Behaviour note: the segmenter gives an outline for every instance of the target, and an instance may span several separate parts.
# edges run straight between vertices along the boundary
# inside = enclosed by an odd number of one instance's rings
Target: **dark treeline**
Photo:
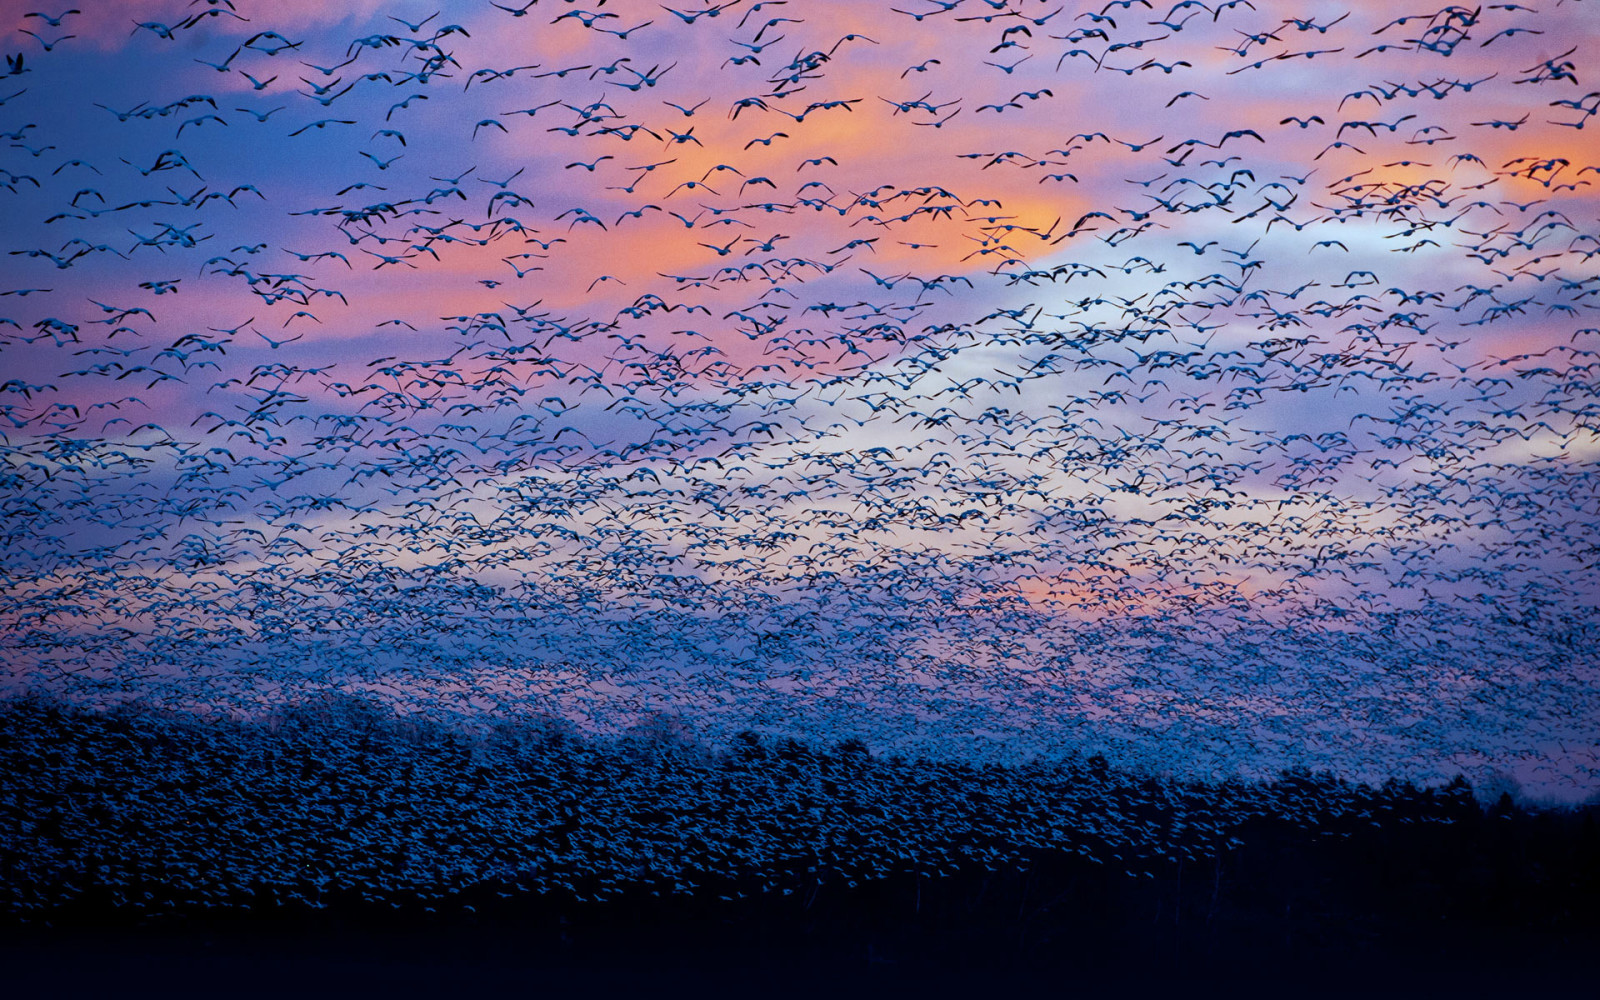
[[[875,755],[856,740],[825,747],[748,733],[710,749],[664,723],[602,740],[546,720],[503,725],[479,736],[399,719],[361,701],[339,698],[296,707],[263,722],[240,723],[133,707],[98,714],[30,698],[0,708],[0,911],[16,933],[65,928],[364,928],[482,936],[516,931],[519,952],[571,957],[627,945],[629,955],[773,955],[894,970],[1000,960],[1037,972],[1057,963],[1162,958],[1299,962],[1306,955],[1364,955],[1368,965],[1431,949],[1514,950],[1550,966],[1595,942],[1600,924],[1600,841],[1594,809],[1526,810],[1505,796],[1485,810],[1463,779],[1439,789],[1392,781],[1376,788],[1308,772],[1286,772],[1273,781],[1203,783],[1139,777],[1099,757],[998,766]]]

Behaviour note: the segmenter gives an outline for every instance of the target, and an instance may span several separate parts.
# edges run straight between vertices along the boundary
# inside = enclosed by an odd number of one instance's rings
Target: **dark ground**
[[[1330,929],[1291,920],[1219,932],[1204,926],[1185,930],[1117,923],[1063,935],[1015,921],[929,929],[909,920],[897,926],[830,925],[830,912],[809,920],[761,921],[732,910],[721,917],[658,923],[579,918],[564,928],[514,920],[439,927],[382,927],[333,919],[296,926],[10,930],[0,945],[8,992],[13,996],[282,996],[357,993],[365,995],[624,996],[632,995],[835,996],[891,995],[900,990],[951,996],[1069,996],[1088,991],[1138,996],[1170,991],[1202,996],[1594,996],[1595,934],[1510,932],[1497,928],[1425,928],[1369,922]]]
[[[165,916],[132,927],[126,914],[83,908],[59,914],[54,927],[11,927],[0,935],[0,959],[11,996],[130,995],[283,996],[323,994],[549,996],[584,995],[891,996],[902,991],[957,996],[1153,995],[1594,997],[1600,948],[1593,817],[1517,815],[1483,816],[1483,831],[1497,844],[1480,870],[1457,869],[1439,843],[1271,844],[1263,837],[1224,856],[1222,865],[1137,879],[1076,858],[1044,860],[1029,874],[974,872],[934,879],[906,877],[850,888],[825,886],[808,902],[800,895],[713,902],[630,898],[582,905],[534,898],[496,904],[478,897],[479,912],[383,914],[360,905],[250,917]],[[1526,845],[1539,836],[1587,851],[1582,867],[1563,870],[1531,856]],[[1442,863],[1419,868],[1415,852],[1434,852]]]

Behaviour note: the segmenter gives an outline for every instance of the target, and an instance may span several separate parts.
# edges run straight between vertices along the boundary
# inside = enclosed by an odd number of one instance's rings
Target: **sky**
[[[1536,794],[1573,799],[1600,791],[1597,637],[1597,203],[1593,4],[1448,6],[1335,3],[765,2],[676,9],[653,3],[79,2],[79,10],[0,0],[0,244],[0,678],[5,688],[254,714],[317,691],[341,690],[461,722],[545,712],[606,732],[666,713],[701,731],[862,737],[875,749],[1014,758],[1092,748],[1161,773],[1214,776],[1303,765],[1370,779],[1510,775]]]

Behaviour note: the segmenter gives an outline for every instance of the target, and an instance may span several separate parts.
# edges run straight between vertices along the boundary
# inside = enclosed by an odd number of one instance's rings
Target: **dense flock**
[[[656,720],[612,739],[587,739],[552,721],[503,725],[478,736],[394,719],[370,703],[336,698],[296,707],[260,726],[127,709],[100,716],[44,702],[13,703],[0,718],[0,829],[0,912],[27,922],[125,916],[193,918],[212,910],[262,917],[324,909],[406,917],[525,906],[534,898],[566,905],[646,898],[720,900],[846,892],[866,883],[1024,870],[1053,859],[1084,860],[1120,878],[1220,878],[1221,856],[1270,830],[1303,839],[1348,838],[1399,824],[1438,827],[1482,821],[1482,808],[1464,780],[1431,790],[1393,781],[1378,789],[1308,772],[1284,773],[1271,782],[1188,783],[1119,769],[1100,756],[1000,765],[876,755],[857,740],[824,747],[742,733],[721,747],[700,743],[668,720]]]

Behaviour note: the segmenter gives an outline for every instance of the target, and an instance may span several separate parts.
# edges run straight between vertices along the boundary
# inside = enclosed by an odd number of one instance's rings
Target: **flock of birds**
[[[31,780],[0,783],[0,864],[0,914],[36,923],[99,906],[142,917],[357,907],[386,911],[460,913],[542,897],[565,905],[646,896],[732,901],[759,895],[795,896],[808,909],[817,897],[888,878],[914,876],[916,907],[924,882],[962,872],[1025,870],[1049,857],[1080,859],[1111,874],[1145,879],[1187,870],[1220,885],[1233,861],[1216,859],[1266,830],[1322,841],[1406,826],[1446,826],[1483,815],[1466,782],[1427,791],[1396,782],[1379,789],[1301,772],[1266,782],[1176,783],[1119,771],[1096,757],[1003,766],[870,755],[859,742],[825,747],[743,733],[715,752],[661,719],[615,739],[584,739],[547,720],[505,724],[478,740],[440,728],[400,725],[358,700],[336,697],[298,706],[261,727],[158,712],[76,715],[31,702],[0,709],[0,765]]]
[[[1148,2],[734,0],[692,10],[624,0],[365,4],[155,0],[12,15],[0,95],[0,674],[6,688],[254,714],[324,689],[380,696],[401,710],[469,723],[543,710],[605,732],[666,712],[714,733],[747,729],[983,757],[1090,745],[1167,770],[1216,775],[1306,763],[1364,777],[1505,770],[1566,795],[1600,788],[1597,603],[1600,175],[1588,54],[1600,27],[1585,3],[1451,5],[1399,15],[1380,5]]]

